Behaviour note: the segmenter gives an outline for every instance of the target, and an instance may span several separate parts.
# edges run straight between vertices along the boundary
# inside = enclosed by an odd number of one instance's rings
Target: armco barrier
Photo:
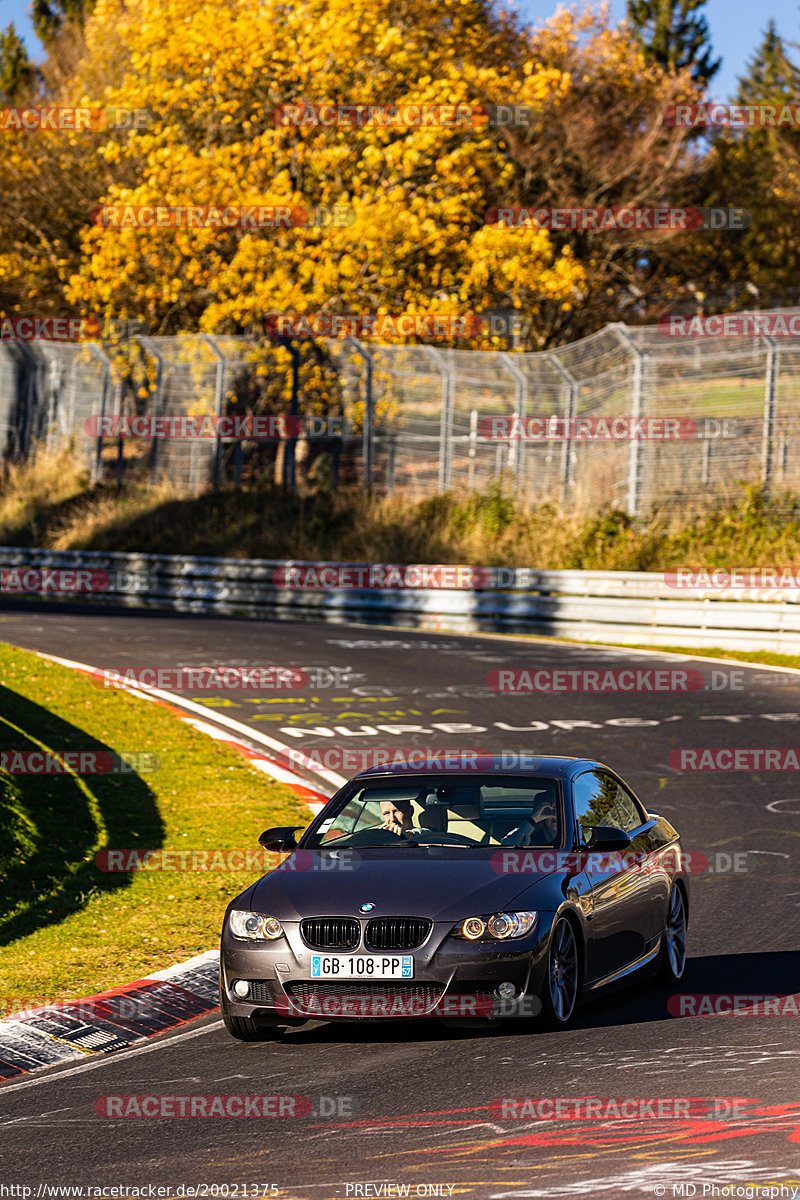
[[[41,602],[99,604],[206,614],[385,625],[456,632],[526,632],[585,641],[781,652],[800,653],[800,588],[784,594],[770,589],[679,593],[657,573],[586,571],[542,571],[525,568],[497,568],[499,576],[492,584],[471,589],[439,587],[404,589],[350,588],[315,590],[287,587],[274,579],[277,571],[290,567],[352,567],[360,565],[74,551],[57,551],[0,547],[0,604],[12,604],[22,596],[10,588],[8,571],[83,570],[95,572],[102,589],[83,594],[45,594]]]

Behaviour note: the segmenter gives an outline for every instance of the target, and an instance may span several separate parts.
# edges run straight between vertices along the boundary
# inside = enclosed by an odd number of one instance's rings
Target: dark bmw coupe
[[[309,1020],[371,1020],[425,1017],[456,1021],[535,1016],[551,1027],[566,1027],[581,1000],[649,974],[674,983],[684,974],[689,882],[682,863],[679,835],[667,820],[649,811],[613,770],[588,758],[524,757],[510,770],[507,755],[481,760],[480,769],[425,769],[402,764],[362,771],[333,796],[297,841],[298,827],[270,829],[259,838],[265,849],[290,852],[287,858],[233,900],[226,911],[221,940],[221,1010],[228,1031],[240,1040],[261,1040]]]

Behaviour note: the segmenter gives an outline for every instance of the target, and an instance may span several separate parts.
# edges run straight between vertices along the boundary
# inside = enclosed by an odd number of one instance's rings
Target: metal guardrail
[[[800,653],[800,589],[679,592],[657,573],[496,568],[494,576],[477,587],[361,588],[294,588],[282,583],[282,573],[290,567],[351,570],[365,564],[353,564],[28,549],[0,547],[0,603],[39,596],[51,603],[72,602],[217,615],[386,625],[453,632],[513,632],[565,637],[581,641],[631,643],[646,645]],[[86,571],[86,591],[75,591],[78,581],[43,575],[44,571]],[[66,583],[66,590],[50,590]]]

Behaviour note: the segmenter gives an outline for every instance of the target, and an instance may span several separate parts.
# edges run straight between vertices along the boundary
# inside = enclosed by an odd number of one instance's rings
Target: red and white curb
[[[21,1011],[0,1022],[0,1080],[15,1077],[65,1061],[120,1050],[218,1009],[219,951],[214,949],[132,982],[85,998]],[[201,732],[241,752],[255,768],[292,789],[316,816],[333,791],[346,782],[344,778],[308,760],[299,762],[331,789],[326,795],[283,764],[238,739],[243,737],[279,754],[289,754],[289,747],[222,714],[214,714],[213,724],[202,706],[163,690],[120,683],[130,693],[168,707],[179,719]],[[87,674],[96,673],[97,667],[41,653],[42,658]],[[292,747],[292,759],[297,762],[297,749]]]

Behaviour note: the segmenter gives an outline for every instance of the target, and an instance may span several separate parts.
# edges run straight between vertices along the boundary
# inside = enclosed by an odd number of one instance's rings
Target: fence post
[[[468,487],[473,490],[475,483],[475,474],[477,451],[478,427],[478,410],[471,410],[470,415],[469,443],[468,456]]]
[[[765,494],[769,492],[771,486],[773,473],[773,459],[778,349],[774,338],[765,335],[761,335],[767,346],[765,381],[765,390],[762,429],[762,483]]]
[[[515,380],[515,409],[517,421],[517,429],[521,431],[527,411],[527,380],[509,352],[500,352],[500,360]],[[524,440],[521,436],[516,442],[512,439],[511,445],[513,450],[512,463],[513,495],[518,496],[522,465]]]
[[[98,343],[88,342],[89,353],[99,360],[103,368],[103,377],[101,394],[100,417],[104,417],[106,413],[111,377],[111,362]],[[91,480],[94,485],[100,480],[102,472],[102,460],[103,438],[102,432],[98,432],[96,447],[93,463]]]
[[[442,377],[442,411],[440,429],[439,470],[438,490],[441,494],[449,488],[451,475],[451,455],[453,392],[452,370],[450,364],[441,351],[429,346],[422,347],[435,364]]]
[[[622,324],[618,323],[610,326],[634,358],[634,367],[631,418],[632,422],[638,421],[643,416],[644,402],[644,374],[645,354],[636,347]],[[628,473],[627,512],[630,517],[640,516],[641,502],[641,480],[642,464],[641,441],[638,437],[632,437],[630,444]]]
[[[164,360],[163,356],[149,336],[140,335],[133,339],[146,349],[156,362],[156,372],[154,393],[155,397],[153,416],[160,416],[163,408],[163,394]],[[158,460],[159,438],[153,438],[151,445],[148,486],[154,487]],[[120,438],[119,447],[121,456],[122,442]],[[121,413],[121,395],[118,409]],[[121,481],[118,473],[118,486]]]
[[[212,471],[212,487],[215,492],[219,490],[220,482],[222,450],[222,441],[220,431],[220,419],[223,415],[227,361],[225,354],[219,347],[211,335],[201,333],[201,337],[210,346],[217,360],[217,366],[215,382],[215,411],[217,422],[214,456]]]
[[[572,481],[572,448],[574,425],[577,407],[578,382],[569,370],[563,366],[555,353],[548,353],[547,360],[567,386],[567,397],[565,420],[566,427],[565,438],[562,448],[561,473],[561,501],[562,509],[566,508],[570,488]]]
[[[24,339],[18,339],[15,344],[20,348],[27,363],[26,384],[26,394],[23,408],[22,423],[19,439],[20,459],[24,460],[28,458],[31,446],[31,432],[34,421],[34,410],[36,403],[36,377],[38,369],[37,361],[30,348]]]
[[[365,347],[355,337],[348,337],[347,341],[355,352],[363,359],[365,366],[365,398],[364,417],[362,433],[362,451],[364,488],[368,493],[373,486],[375,429],[374,424],[373,361],[373,352]]]

